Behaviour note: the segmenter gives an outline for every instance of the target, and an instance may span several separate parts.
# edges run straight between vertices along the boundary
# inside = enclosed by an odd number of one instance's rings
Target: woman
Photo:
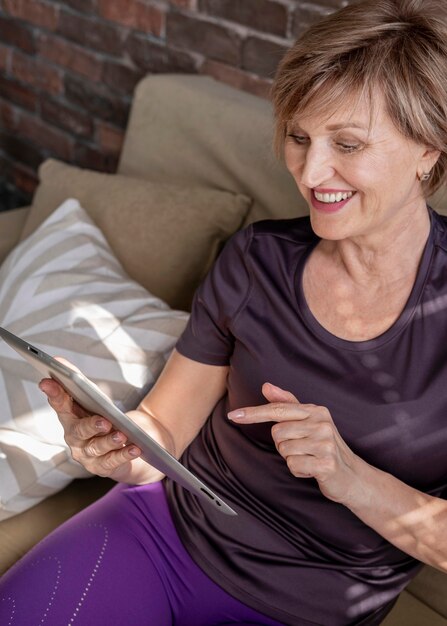
[[[74,458],[92,472],[122,482],[104,498],[57,530],[8,573],[0,586],[0,623],[14,617],[16,624],[43,623],[189,625],[242,623],[304,625],[379,624],[423,561],[447,571],[447,481],[445,381],[446,377],[444,304],[447,290],[447,223],[427,208],[424,197],[445,182],[447,157],[447,24],[438,2],[415,0],[374,0],[343,9],[310,29],[285,57],[278,70],[273,92],[277,124],[277,145],[283,146],[286,164],[309,205],[310,218],[258,223],[233,236],[195,297],[190,323],[155,387],[131,416],[239,512],[235,519],[222,515],[162,476],[138,457],[140,451],[102,417],[87,415],[51,380],[40,384],[60,418]]]

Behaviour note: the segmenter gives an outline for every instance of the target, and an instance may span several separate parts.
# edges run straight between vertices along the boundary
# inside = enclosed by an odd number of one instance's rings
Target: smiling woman
[[[396,127],[388,113],[383,95],[378,90],[371,100],[346,96],[342,105],[335,106],[324,113],[315,113],[311,105],[299,114],[295,113],[288,126],[284,146],[285,161],[297,184],[300,191],[309,204],[313,230],[322,238],[335,239],[380,234],[384,247],[395,239],[396,231],[401,231],[410,214],[423,217],[428,228],[427,213],[420,180],[421,173],[431,171],[439,159],[440,152],[429,145],[419,143],[403,135]],[[415,224],[415,229],[425,240],[427,232]],[[327,220],[328,214],[334,219]]]
[[[445,7],[435,1],[422,4],[416,0],[391,2],[382,0],[378,2],[365,2],[346,8],[309,30],[285,56],[279,68],[273,91],[276,120],[276,144],[309,207],[312,229],[322,240],[308,260],[302,278],[307,305],[325,329],[345,339],[366,340],[383,333],[397,321],[410,296],[430,229],[430,221],[425,198],[445,183],[447,159],[447,91],[445,60],[447,55]],[[327,298],[328,288],[332,295],[330,303]]]
[[[303,35],[284,57],[279,67],[272,93],[276,119],[275,143],[277,151],[281,154],[288,127],[295,116],[301,117],[304,110],[328,118],[348,101],[351,107],[351,123],[356,104],[363,101],[369,108],[369,118],[359,125],[373,120],[377,94],[382,94],[386,112],[395,128],[407,138],[417,143],[428,145],[439,151],[440,158],[424,188],[428,196],[445,183],[447,159],[447,88],[444,71],[447,50],[445,14],[446,8],[442,0],[417,0],[397,1],[379,0],[375,2],[362,2],[338,11],[336,18],[324,19]],[[358,144],[341,141],[341,149],[349,153]]]
[[[434,0],[367,0],[326,17],[299,40],[279,68],[273,92],[277,122],[277,141],[290,171],[309,206],[310,218],[259,221],[240,231],[229,241],[195,295],[190,320],[163,372],[135,414],[140,424],[238,512],[231,520],[169,480],[155,484],[160,474],[138,457],[138,450],[112,429],[109,420],[81,411],[55,381],[42,381],[40,386],[57,412],[74,458],[92,473],[113,477],[122,484],[61,528],[6,574],[0,584],[0,623],[32,624],[37,614],[52,624],[79,623],[105,625],[131,623],[154,626],[202,626],[249,623],[267,626],[378,626],[424,562],[447,572],[447,416],[446,382],[447,221],[426,206],[425,195],[444,183],[447,154],[447,16],[443,3]]]

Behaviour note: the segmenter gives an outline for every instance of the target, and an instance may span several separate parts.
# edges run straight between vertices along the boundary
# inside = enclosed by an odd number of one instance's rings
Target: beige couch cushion
[[[296,189],[295,183],[283,164],[275,158],[272,147],[272,132],[273,126],[271,106],[268,101],[225,85],[205,76],[177,75],[151,75],[142,80],[137,87],[118,169],[119,173],[159,181],[204,185],[246,194],[255,201],[249,215],[249,221],[274,217],[291,217],[307,214],[307,205]]]
[[[438,614],[423,601],[420,601],[405,590],[400,596],[396,604],[390,614],[386,617],[381,626],[447,626],[447,619]]]
[[[115,483],[108,479],[95,477],[88,479],[76,479],[65,489],[47,498],[35,506],[15,516],[0,522],[0,576],[30,549],[56,527],[106,493]]]
[[[19,240],[29,211],[28,206],[20,209],[16,209],[11,211],[4,211],[0,213],[0,262],[2,261]]]
[[[183,309],[189,308],[193,292],[207,271],[224,241],[241,226],[250,208],[251,200],[245,196],[208,188],[176,185],[169,183],[158,183],[116,175],[104,174],[81,169],[53,160],[48,160],[39,169],[40,181],[22,235],[22,239],[33,231],[47,216],[67,198],[77,198],[103,232],[116,255],[130,276],[173,307]]]
[[[421,571],[411,583],[408,587],[408,592],[418,599],[431,607],[441,615],[447,618],[447,575],[439,570],[426,566]],[[446,618],[445,624],[447,624]]]

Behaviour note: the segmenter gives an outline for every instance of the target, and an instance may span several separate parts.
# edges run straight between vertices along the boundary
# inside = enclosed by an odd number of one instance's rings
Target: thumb
[[[299,401],[292,393],[272,384],[267,382],[263,384],[262,388],[262,392],[265,398],[270,402],[298,403]]]

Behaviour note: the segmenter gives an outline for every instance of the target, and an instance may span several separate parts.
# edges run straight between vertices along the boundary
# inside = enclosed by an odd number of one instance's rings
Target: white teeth
[[[353,196],[353,192],[349,191],[349,192],[325,193],[321,193],[314,191],[315,196],[318,201],[325,203],[333,203],[343,201],[348,199]]]

